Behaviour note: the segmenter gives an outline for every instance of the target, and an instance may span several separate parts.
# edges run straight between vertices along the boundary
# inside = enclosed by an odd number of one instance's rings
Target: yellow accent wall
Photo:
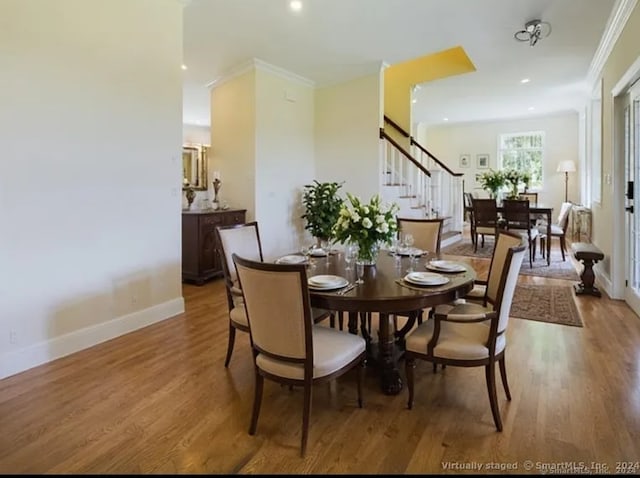
[[[475,66],[460,45],[449,49],[390,66],[385,70],[384,83],[384,113],[408,132],[411,133],[411,89],[414,85],[447,77],[475,71]]]

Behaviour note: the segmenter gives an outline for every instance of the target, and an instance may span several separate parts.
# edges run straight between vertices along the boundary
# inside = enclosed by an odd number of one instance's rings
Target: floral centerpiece
[[[338,196],[338,190],[343,186],[336,182],[327,182],[321,183],[316,180],[312,184],[304,185],[304,192],[302,201],[305,208],[305,212],[301,217],[306,220],[305,229],[309,230],[319,243],[331,239],[333,234],[333,228],[338,219],[341,208],[343,204],[343,199]]]
[[[490,170],[481,174],[478,179],[481,187],[489,192],[492,198],[497,198],[498,191],[506,184],[506,179],[504,173],[501,171]]]
[[[396,203],[389,205],[383,204],[379,195],[375,195],[368,204],[362,203],[359,198],[347,193],[348,201],[344,203],[340,211],[339,217],[333,229],[334,238],[337,242],[344,243],[350,242],[358,245],[358,253],[357,260],[369,265],[375,264],[380,244],[390,244],[397,231],[397,223],[395,215],[399,208]]]
[[[528,187],[530,180],[530,176],[528,173],[519,171],[514,169],[505,170],[503,174],[505,179],[506,185],[510,187],[509,198],[517,198],[519,193],[518,190],[521,183],[525,186],[525,192]]]

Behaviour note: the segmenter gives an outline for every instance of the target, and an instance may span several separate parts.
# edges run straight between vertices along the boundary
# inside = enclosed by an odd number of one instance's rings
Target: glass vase
[[[356,264],[360,263],[366,266],[375,266],[378,258],[379,250],[379,245],[376,243],[372,244],[358,244],[358,250],[356,260]]]

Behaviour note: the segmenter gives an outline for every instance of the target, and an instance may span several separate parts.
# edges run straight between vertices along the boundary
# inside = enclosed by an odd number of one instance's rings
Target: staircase
[[[395,202],[400,207],[398,217],[429,218],[444,217],[441,248],[459,241],[462,237],[464,208],[463,199],[462,174],[453,172],[389,118],[385,116],[385,124],[393,128],[395,138],[383,128],[379,131],[383,150],[383,164],[381,186],[381,197],[388,202]]]

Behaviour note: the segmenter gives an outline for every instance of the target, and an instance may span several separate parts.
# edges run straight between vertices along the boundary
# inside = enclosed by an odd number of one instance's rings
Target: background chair
[[[413,246],[426,251],[439,253],[441,240],[442,229],[444,218],[435,219],[417,218],[397,218],[398,228],[398,237],[403,233],[408,233],[412,234],[414,238],[414,242]]]
[[[559,238],[560,248],[561,248],[562,260],[565,261],[566,245],[566,240],[565,238],[571,211],[573,204],[570,202],[564,202],[561,206],[559,214],[557,219],[557,223],[551,225],[551,238],[555,237]],[[547,229],[546,224],[537,226],[540,233],[540,244],[543,257],[545,256],[546,251]]]
[[[518,193],[518,198],[522,200],[528,200],[530,205],[530,207],[536,207],[538,202],[538,193]]]
[[[232,255],[235,253],[245,258],[262,262],[263,256],[257,221],[244,224],[240,224],[216,227],[216,233],[218,238],[219,250],[225,283],[229,314],[229,331],[227,352],[224,365],[228,367],[234,347],[236,330],[249,333],[249,328],[241,289],[239,285],[235,268],[232,261]],[[331,312],[323,309],[313,309],[313,316],[316,321],[321,321],[332,316]]]
[[[475,234],[475,227],[472,208],[473,206],[473,197],[472,193],[468,192],[464,192],[463,196],[465,211],[465,215],[468,219],[470,227],[471,240],[473,245],[475,246],[476,235]]]
[[[473,232],[475,236],[474,247],[474,252],[476,252],[478,247],[478,236],[481,236],[482,240],[482,247],[484,247],[485,239],[485,235],[496,236],[498,220],[497,207],[495,199],[486,199],[472,198],[472,203],[473,219],[474,223]]]
[[[483,305],[468,303],[440,305],[436,309],[433,320],[426,321],[406,336],[405,349],[405,361],[408,393],[408,408],[412,409],[414,398],[414,371],[416,359],[422,359],[437,364],[467,367],[484,366],[488,395],[496,429],[502,432],[502,425],[497,398],[495,380],[495,363],[498,362],[504,389],[508,400],[512,400],[507,381],[505,361],[506,333],[511,305],[520,268],[525,251],[525,246],[521,236],[508,232],[500,231],[497,237],[490,266]]]
[[[327,381],[340,376],[359,365],[357,388],[358,392],[358,405],[362,408],[362,383],[366,352],[366,342],[362,337],[326,327],[314,325],[310,306],[305,265],[271,264],[244,259],[232,254],[243,293],[249,325],[254,360],[255,382],[254,402],[249,434],[255,435],[261,404],[264,378],[292,386],[304,386],[303,419],[301,445],[301,455],[306,454],[313,384]]]
[[[414,239],[414,246],[425,251],[440,253],[442,229],[444,220],[443,218],[433,219],[409,218],[397,218],[398,226],[398,237],[403,233],[409,233],[413,235]],[[418,323],[422,323],[423,315],[423,310],[412,312],[399,312],[394,314],[394,327],[396,330],[396,336],[403,340],[405,335],[415,323],[415,317]],[[397,318],[398,316],[411,318],[401,330],[398,330],[398,323]]]
[[[533,261],[535,257],[536,249],[536,241],[539,235],[539,230],[531,225],[531,220],[530,209],[528,200],[521,200],[505,199],[503,202],[503,218],[506,222],[506,229],[520,235],[527,240],[529,251],[529,257],[530,267],[533,267]]]

